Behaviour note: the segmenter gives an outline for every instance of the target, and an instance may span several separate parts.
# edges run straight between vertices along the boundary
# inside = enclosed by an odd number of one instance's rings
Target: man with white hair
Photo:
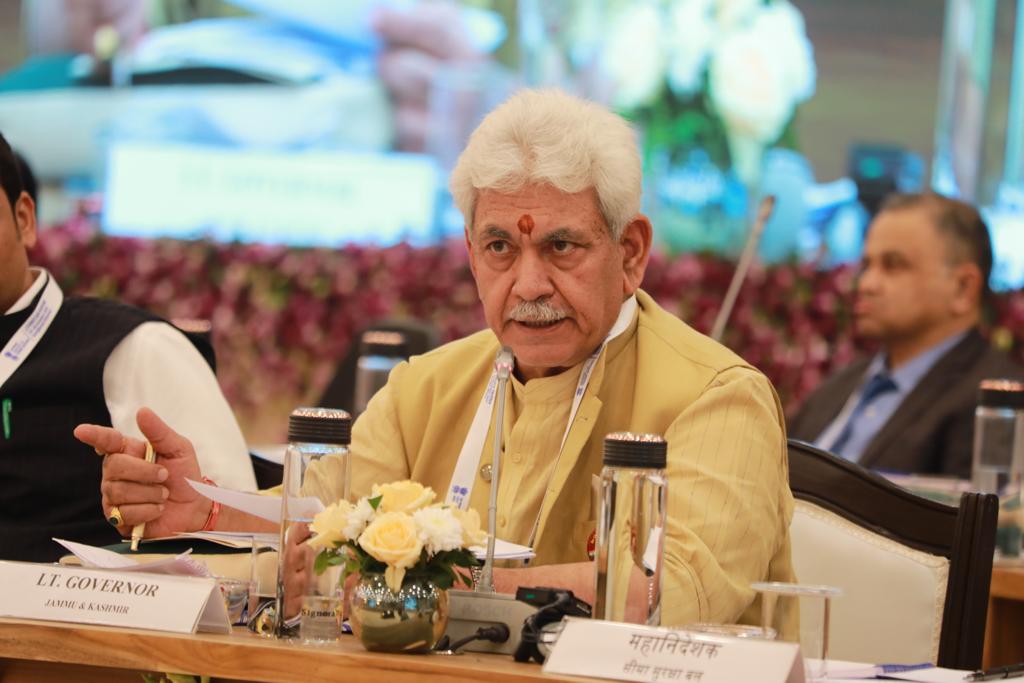
[[[484,439],[471,428],[492,376],[496,352],[504,345],[516,356],[503,429],[504,454],[498,497],[497,536],[534,547],[538,556],[528,568],[495,570],[497,589],[511,592],[519,585],[561,585],[592,601],[594,574],[588,555],[595,527],[592,479],[601,469],[604,436],[616,430],[662,434],[668,443],[668,526],[666,530],[662,622],[677,625],[695,622],[757,622],[760,610],[750,583],[763,580],[793,581],[788,530],[793,504],[788,485],[786,445],[780,403],[766,378],[733,353],[687,326],[639,289],[651,249],[652,226],[640,212],[641,164],[633,132],[623,119],[596,105],[555,91],[522,91],[491,113],[473,134],[451,177],[451,191],[465,218],[465,241],[489,328],[399,365],[353,428],[353,495],[367,494],[373,484],[408,478],[449,494],[449,502],[487,511],[493,426]],[[147,535],[199,527],[207,520],[211,505],[182,484],[181,475],[199,476],[188,442],[145,411],[139,425],[161,454],[156,464],[141,462],[142,443],[130,442],[127,454],[112,454],[105,460],[104,506],[118,505],[126,524],[147,521]],[[77,436],[100,449],[114,450],[122,443],[120,433],[80,426]],[[251,526],[252,519],[225,508],[215,526],[225,529]],[[781,613],[779,626],[791,632],[796,614]]]

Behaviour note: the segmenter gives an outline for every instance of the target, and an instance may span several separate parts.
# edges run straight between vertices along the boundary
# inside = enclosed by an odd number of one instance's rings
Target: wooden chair
[[[863,468],[801,441],[789,440],[790,485],[797,504],[791,527],[794,567],[800,583],[833,585],[844,589],[844,596],[833,600],[829,657],[851,661],[912,663],[930,661],[948,668],[975,669],[981,666],[998,506],[995,494],[963,493],[958,508],[920,497]]]

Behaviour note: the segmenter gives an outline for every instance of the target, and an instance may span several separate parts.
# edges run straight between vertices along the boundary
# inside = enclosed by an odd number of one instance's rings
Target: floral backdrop
[[[445,342],[483,328],[484,322],[463,245],[460,241],[429,248],[351,246],[333,250],[216,243],[209,241],[146,240],[103,236],[90,219],[83,217],[43,231],[31,260],[52,271],[67,293],[118,298],[170,318],[200,318],[212,322],[220,381],[250,443],[282,440],[291,408],[317,400],[358,331],[377,319],[412,316],[433,322]],[[848,268],[820,272],[812,264],[755,266],[739,297],[724,343],[769,375],[789,412],[830,371],[849,362],[858,349],[851,335],[849,297],[855,271]],[[672,257],[655,253],[642,286],[664,306],[703,332],[711,327],[733,271],[733,264],[717,257],[686,254]],[[1018,291],[998,296],[992,341],[1024,361],[1024,292]]]

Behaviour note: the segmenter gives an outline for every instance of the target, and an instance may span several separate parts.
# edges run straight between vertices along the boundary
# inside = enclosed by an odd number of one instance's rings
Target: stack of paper
[[[260,548],[270,548],[276,550],[279,545],[279,535],[275,533],[211,531],[196,531],[192,532],[179,532],[173,537],[178,538],[194,538],[208,541],[231,548],[250,548],[254,545]]]
[[[76,556],[85,567],[175,575],[206,577],[211,575],[206,565],[189,557],[191,549],[178,555],[147,562],[140,562],[130,556],[114,552],[101,548],[62,539],[54,538],[53,540],[60,544]]]
[[[531,547],[516,544],[499,539],[495,539],[495,560],[527,560],[535,557],[535,553]],[[486,553],[486,546],[477,546],[472,548],[476,557],[480,560],[484,560]]]
[[[280,497],[230,490],[194,481],[188,480],[189,484],[200,494],[210,499],[275,523],[281,523],[281,501]],[[531,548],[497,539],[495,545],[495,558],[501,560],[522,560],[531,559],[536,556]],[[323,509],[323,504],[316,497],[292,498],[294,509],[304,510],[300,516],[312,518],[316,513]],[[235,543],[242,541],[243,545],[234,547],[246,547],[252,543],[253,533],[232,534],[218,534],[207,534],[196,536],[228,544],[230,536],[236,537]],[[486,553],[484,545],[472,548],[479,559],[483,559]],[[267,541],[268,546],[276,547],[277,539],[271,539]],[[257,534],[255,536],[274,536],[271,534]]]

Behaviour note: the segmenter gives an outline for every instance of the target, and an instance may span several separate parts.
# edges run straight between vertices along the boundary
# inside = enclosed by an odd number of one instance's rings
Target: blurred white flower
[[[729,33],[713,49],[709,69],[709,94],[714,107],[725,123],[730,133],[746,137],[764,144],[771,144],[778,138],[793,112],[795,101],[787,76],[786,60],[781,56],[777,38],[771,31],[771,22],[763,22],[763,13],[749,27]]]
[[[419,538],[427,552],[431,557],[439,552],[452,550],[462,547],[463,537],[462,526],[449,507],[433,506],[417,510],[412,516],[417,528]]]
[[[774,45],[784,65],[787,83],[794,100],[798,103],[808,99],[814,94],[816,74],[812,45],[807,37],[804,20],[799,11],[787,0],[777,0],[765,8],[757,20],[762,29],[774,37]]]
[[[763,7],[763,0],[715,0],[715,18],[720,27],[726,31],[740,26],[751,19],[757,11]]]
[[[664,83],[666,55],[662,38],[662,16],[657,4],[650,0],[628,4],[610,20],[611,31],[602,60],[602,70],[615,85],[614,102],[617,107],[627,110],[634,109],[652,102]]]
[[[674,93],[680,96],[692,96],[701,88],[704,73],[710,49],[716,36],[716,28],[711,16],[712,0],[683,0],[672,5],[670,9],[668,38],[670,42],[668,50],[669,56],[667,76],[669,85]]]

